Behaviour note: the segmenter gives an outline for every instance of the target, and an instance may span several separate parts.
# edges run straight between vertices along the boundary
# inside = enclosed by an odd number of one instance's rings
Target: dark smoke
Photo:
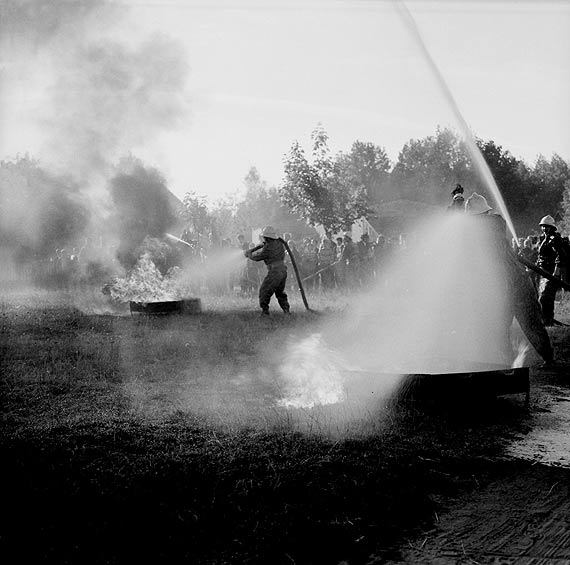
[[[57,176],[45,170],[35,161],[27,157],[12,161],[5,161],[0,164],[0,238],[3,251],[10,250],[11,259],[19,263],[34,260],[42,260],[53,255],[56,249],[77,245],[84,236],[85,227],[89,224],[91,213],[78,185],[69,177]]]
[[[173,223],[172,198],[161,174],[137,160],[136,165],[116,167],[124,156],[151,150],[162,134],[176,128],[187,116],[188,104],[185,92],[188,69],[184,49],[178,42],[161,36],[137,37],[127,4],[106,0],[0,0],[0,31],[1,79],[4,87],[3,100],[24,100],[23,110],[10,116],[10,104],[0,104],[0,112],[11,118],[5,131],[18,127],[18,120],[26,122],[29,139],[41,160],[41,167],[32,159],[13,158],[1,165],[0,212],[3,257],[32,262],[61,248],[71,248],[90,240],[81,257],[88,270],[95,264],[101,273],[117,269],[116,255],[123,267],[131,268],[141,252],[148,249],[164,258],[168,251],[159,240]]]
[[[109,185],[113,206],[112,222],[116,227],[119,243],[117,251],[117,258],[125,269],[129,270],[134,266],[145,246],[152,248],[157,245],[151,240],[163,238],[165,233],[169,231],[175,223],[177,218],[172,195],[167,188],[163,177],[156,169],[144,167],[141,163],[134,162],[125,167],[129,170],[120,172],[111,180]]]

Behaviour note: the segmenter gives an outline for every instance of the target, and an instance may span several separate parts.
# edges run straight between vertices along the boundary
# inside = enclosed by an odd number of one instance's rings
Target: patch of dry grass
[[[470,477],[477,473],[478,461],[501,449],[500,438],[524,414],[517,406],[501,403],[459,411],[439,409],[431,413],[403,406],[389,412],[380,403],[361,416],[358,433],[329,433],[338,415],[333,408],[297,411],[275,406],[280,393],[270,354],[291,333],[301,336],[313,332],[319,317],[301,310],[292,318],[276,315],[267,320],[258,318],[256,309],[236,298],[206,304],[201,315],[164,317],[85,315],[62,296],[37,295],[4,300],[1,305],[2,421],[0,452],[9,496],[5,496],[0,550],[7,563],[13,553],[23,562],[48,563],[129,563],[147,561],[166,563],[291,563],[366,562],[371,554],[388,556],[405,533],[430,522],[437,505],[431,493],[473,487]],[[343,303],[321,296],[320,309],[337,312]]]

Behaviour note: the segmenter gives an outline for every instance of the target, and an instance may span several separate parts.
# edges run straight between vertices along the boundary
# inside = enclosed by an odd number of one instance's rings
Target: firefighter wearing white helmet
[[[290,307],[285,289],[287,274],[287,268],[284,262],[285,256],[285,247],[283,241],[272,226],[266,226],[263,230],[261,234],[264,240],[263,244],[256,247],[245,252],[245,256],[254,261],[264,261],[268,270],[259,290],[259,304],[262,311],[262,315],[269,315],[269,307],[271,298],[274,294],[283,311],[288,314],[290,313]]]
[[[542,218],[539,223],[542,233],[538,249],[537,266],[543,269],[553,275],[559,277],[561,266],[564,260],[565,255],[563,242],[555,224],[555,220],[552,216],[548,215]],[[550,326],[554,324],[554,315],[556,291],[558,290],[558,285],[554,281],[541,277],[539,281],[539,300],[545,325]]]
[[[489,205],[485,197],[475,192],[466,200],[465,205],[465,212],[470,215],[474,215],[485,214],[489,213],[493,209]]]
[[[508,245],[506,223],[502,216],[493,212],[485,197],[474,192],[466,201],[466,228],[480,244],[485,246],[492,257],[491,262],[494,266],[498,280],[506,299],[506,306],[499,334],[498,347],[507,350],[510,346],[509,334],[513,317],[516,318],[529,341],[547,364],[553,362],[553,350],[542,316],[541,307],[537,299],[535,289],[528,275]]]

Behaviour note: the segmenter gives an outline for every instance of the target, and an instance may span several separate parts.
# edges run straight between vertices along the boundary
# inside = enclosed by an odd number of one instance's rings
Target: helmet
[[[271,226],[266,226],[263,230],[261,235],[266,238],[273,239],[278,239],[279,237],[276,232],[275,229]]]
[[[488,204],[486,198],[478,193],[474,192],[467,200],[465,204],[465,212],[471,215],[476,215],[485,213],[492,209]]]
[[[540,220],[539,225],[542,226],[549,226],[555,229],[556,229],[556,227],[555,222],[553,217],[549,215],[547,215]]]

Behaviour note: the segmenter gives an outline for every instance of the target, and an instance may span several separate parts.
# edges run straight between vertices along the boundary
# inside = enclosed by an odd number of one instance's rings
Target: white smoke
[[[2,4],[1,43],[4,121],[3,126],[5,137],[2,141],[2,154],[30,152],[45,164],[58,168],[58,172],[71,173],[84,182],[105,175],[109,166],[116,163],[121,156],[155,146],[161,134],[174,130],[188,116],[189,104],[186,89],[189,68],[185,50],[179,42],[160,35],[146,36],[135,33],[136,26],[126,5],[102,0],[8,0]]]
[[[350,369],[339,353],[334,351],[327,347],[320,334],[316,333],[300,341],[294,341],[289,344],[287,357],[279,369],[284,385],[284,397],[277,403],[283,407],[302,408],[311,408],[317,405],[335,404],[344,400],[345,396],[343,371]]]
[[[489,233],[488,226],[471,217],[447,214],[438,219],[437,223],[422,226],[412,246],[399,252],[390,265],[382,265],[382,281],[368,293],[354,298],[347,313],[309,338],[289,345],[281,372],[285,390],[281,405],[306,408],[345,401],[348,390],[356,397],[361,393],[388,395],[399,381],[398,376],[410,374],[430,374],[511,368],[514,356],[509,335],[512,319],[507,300],[506,274],[494,249],[496,242]]]

